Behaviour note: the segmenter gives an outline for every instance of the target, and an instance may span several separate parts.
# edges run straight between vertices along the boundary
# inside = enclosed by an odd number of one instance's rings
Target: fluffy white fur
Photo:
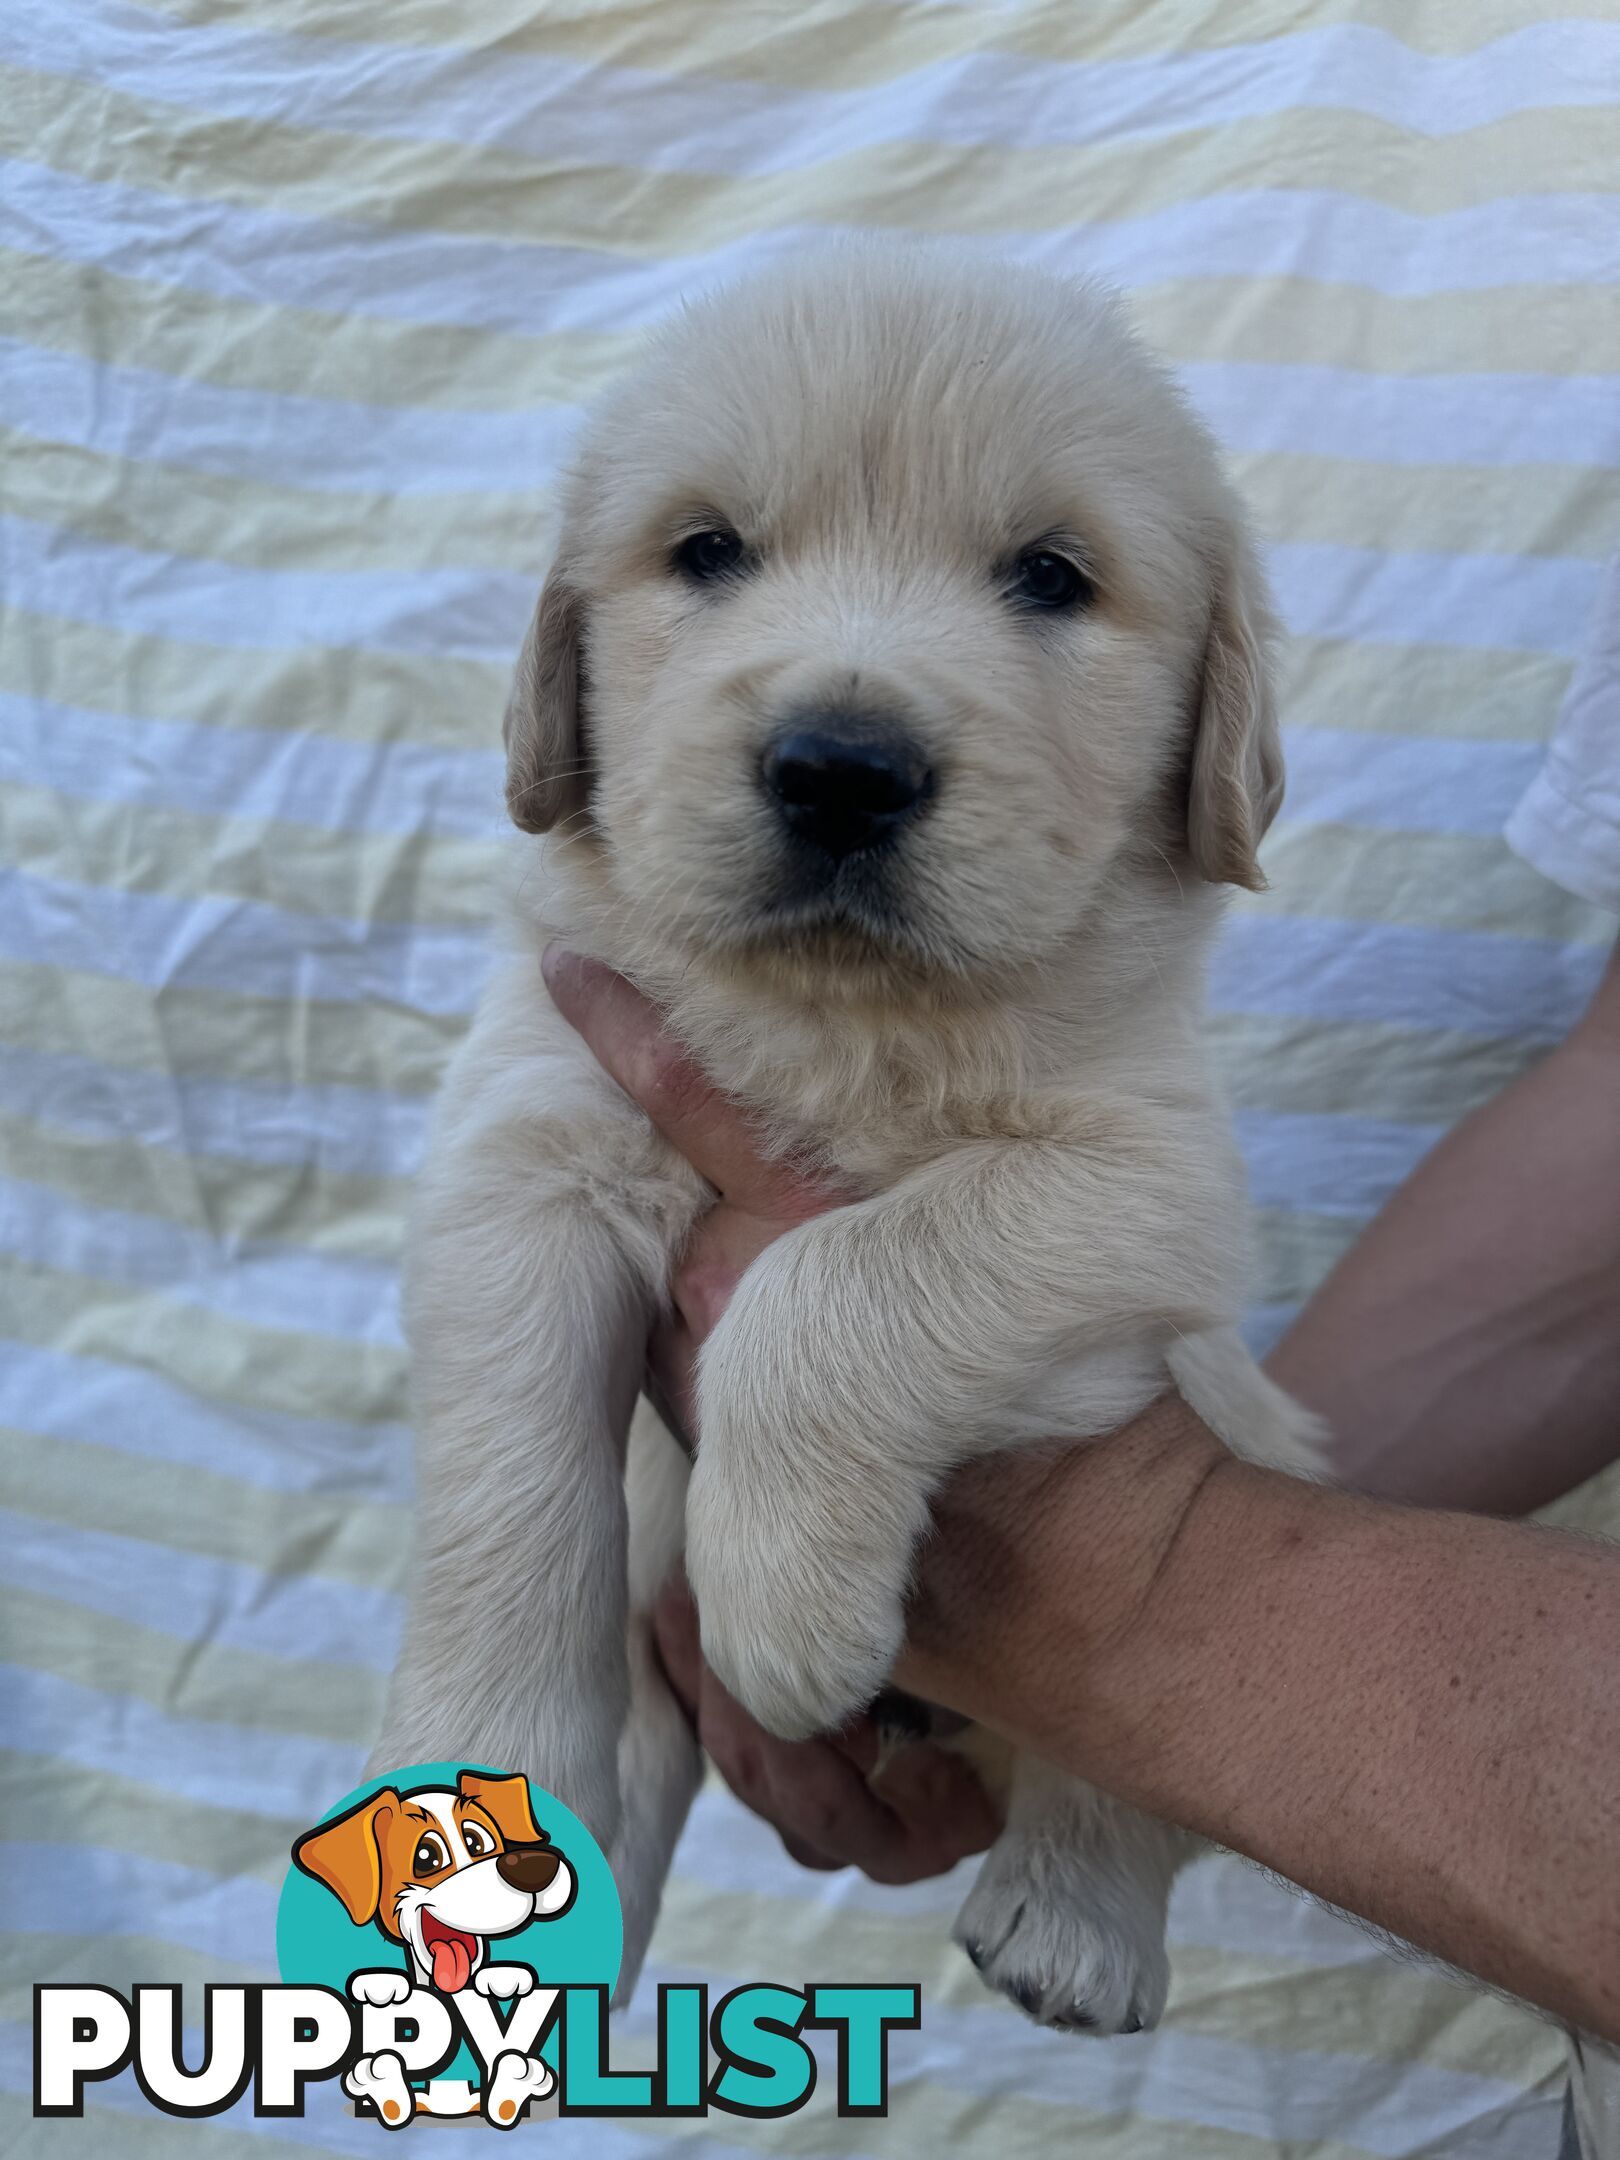
[[[537,958],[554,937],[633,976],[775,1147],[807,1150],[870,1196],[787,1234],[750,1269],[701,1359],[701,1449],[684,1498],[686,1553],[710,1661],[749,1709],[780,1734],[812,1734],[864,1706],[890,1670],[913,1550],[938,1481],[976,1452],[1109,1429],[1173,1381],[1242,1453],[1306,1471],[1310,1422],[1259,1375],[1233,1329],[1248,1274],[1240,1169],[1200,1042],[1201,973],[1223,883],[1257,884],[1255,850],[1281,795],[1263,582],[1205,431],[1100,293],[932,251],[861,247],[815,255],[687,312],[596,413],[567,488],[561,534],[507,712],[510,811],[532,840],[512,913],[516,938],[445,1086],[407,1271],[422,1489],[409,1630],[376,1760],[466,1759],[523,1769],[579,1811],[611,1851],[626,1904],[629,1986],[699,1766],[649,1649],[643,1607],[680,1542],[685,1463],[638,1421],[627,1526],[625,1449],[647,1332],[676,1252],[708,1196],[548,1005]],[[1048,2022],[1113,2033],[1155,2020],[1165,1999],[1164,1899],[1187,1840],[1026,1758],[1009,1768],[1007,1823],[957,1928],[989,1980]],[[899,717],[933,761],[938,789],[881,874],[784,903],[783,837],[757,780],[763,742],[797,708],[854,701]],[[1039,619],[1008,604],[1006,565],[1037,541],[1062,546],[1094,580],[1091,606]],[[682,537],[723,520],[748,543],[746,574],[701,588],[671,566]]]

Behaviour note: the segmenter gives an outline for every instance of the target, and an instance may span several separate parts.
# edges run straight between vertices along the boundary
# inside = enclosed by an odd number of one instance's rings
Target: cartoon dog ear
[[[295,1842],[292,1855],[296,1865],[335,1893],[356,1925],[366,1925],[378,1916],[382,1893],[381,1835],[400,1805],[400,1795],[392,1788],[385,1788],[342,1815],[310,1831]]]
[[[526,832],[541,834],[585,801],[581,699],[584,605],[565,558],[560,552],[545,582],[519,658],[502,728],[507,755],[506,804],[513,823]]]
[[[545,1836],[533,1816],[527,1779],[524,1775],[486,1776],[464,1770],[458,1775],[457,1789],[461,1799],[476,1801],[490,1816],[507,1844],[530,1844],[542,1842]]]
[[[1234,520],[1217,570],[1205,649],[1187,798],[1187,838],[1192,861],[1205,879],[1263,891],[1266,882],[1257,862],[1257,849],[1281,802],[1284,776],[1269,654],[1274,626],[1263,574],[1247,536]]]

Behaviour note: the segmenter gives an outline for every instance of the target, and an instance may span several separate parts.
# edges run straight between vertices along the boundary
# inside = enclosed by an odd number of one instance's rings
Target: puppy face
[[[1252,557],[1203,431],[1099,296],[1026,274],[921,252],[860,248],[817,257],[692,310],[596,417],[570,489],[557,559],[529,637],[508,717],[509,805],[520,826],[559,829],[586,854],[639,937],[676,957],[893,966],[964,978],[1049,956],[1084,923],[1106,888],[1135,862],[1179,857],[1207,879],[1257,883],[1254,851],[1280,788],[1264,656],[1265,607]]]

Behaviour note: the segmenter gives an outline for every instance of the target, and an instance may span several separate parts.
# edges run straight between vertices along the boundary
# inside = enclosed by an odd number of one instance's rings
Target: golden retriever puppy
[[[534,841],[513,904],[514,941],[447,1081],[415,1221],[406,1288],[420,1435],[420,1515],[408,1634],[376,1760],[465,1759],[528,1772],[581,1813],[611,1853],[626,1906],[628,1989],[698,1772],[694,1745],[650,1655],[643,1607],[682,1539],[710,1662],[754,1715],[784,1736],[829,1729],[875,1697],[900,1643],[907,1568],[938,1482],[977,1452],[1107,1430],[1175,1384],[1237,1450],[1291,1470],[1311,1467],[1311,1422],[1258,1373],[1233,1329],[1247,1278],[1240,1168],[1200,1041],[1201,975],[1224,884],[1257,885],[1256,848],[1281,794],[1261,573],[1204,429],[1098,291],[933,250],[870,245],[815,254],[687,311],[597,411],[567,485],[558,548],[524,649],[506,722],[511,817]],[[537,961],[556,938],[631,975],[774,1146],[816,1157],[867,1197],[791,1231],[750,1268],[701,1359],[701,1446],[689,1480],[674,1447],[625,1462],[646,1337],[672,1260],[707,1194],[549,1007]],[[1164,2005],[1166,1892],[1187,1840],[1026,1757],[1009,1766],[1006,1825],[957,1926],[986,1979],[1048,2023],[1112,2034],[1153,2023]]]

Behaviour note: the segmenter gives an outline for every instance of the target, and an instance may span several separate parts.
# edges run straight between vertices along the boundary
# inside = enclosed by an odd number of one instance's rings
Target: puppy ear
[[[464,1770],[458,1775],[457,1790],[462,1799],[475,1801],[489,1814],[507,1844],[540,1843],[545,1838],[533,1815],[526,1776],[485,1776]]]
[[[400,1806],[400,1795],[392,1788],[385,1788],[346,1813],[297,1839],[291,1853],[296,1865],[335,1893],[356,1925],[366,1925],[377,1917],[382,1897],[381,1835]]]
[[[546,580],[522,648],[502,727],[507,756],[506,801],[510,818],[522,830],[536,834],[549,830],[565,810],[577,807],[584,799],[581,681],[584,601],[560,555]]]
[[[1258,847],[1281,802],[1284,780],[1279,729],[1276,716],[1270,652],[1274,624],[1263,575],[1246,534],[1234,526],[1216,576],[1204,656],[1188,789],[1187,816],[1188,849],[1203,878],[1263,891],[1266,882],[1257,862]]]

